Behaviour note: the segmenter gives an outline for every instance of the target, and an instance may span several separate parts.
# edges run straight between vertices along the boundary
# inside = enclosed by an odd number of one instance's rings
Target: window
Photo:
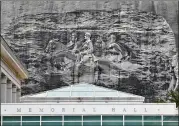
[[[22,126],[40,126],[40,116],[22,116]]]
[[[142,116],[125,116],[124,119],[125,117],[125,121],[142,121]]]
[[[163,122],[164,120],[163,125],[164,126],[178,126],[179,125],[178,120],[179,116],[163,116]]]
[[[42,116],[41,119],[43,121],[62,121],[62,116]]]
[[[42,123],[41,121],[41,126],[62,126],[62,116],[42,116],[41,119]]]
[[[22,116],[22,121],[40,121],[40,116]]]
[[[19,116],[4,116],[3,119],[3,124],[1,125],[6,126],[20,126],[21,122],[19,121],[21,121],[21,117]]]
[[[142,122],[125,122],[125,125],[123,126],[142,126]]]
[[[83,119],[83,126],[100,126],[101,124],[101,116],[84,116]]]
[[[83,119],[83,121],[101,121],[101,116],[84,116]]]
[[[82,124],[82,122],[64,122],[64,126],[81,126]]]
[[[179,123],[177,122],[163,122],[163,126],[179,126]]]
[[[62,122],[43,122],[42,121],[41,126],[62,126]]]
[[[1,125],[6,126],[20,126],[21,124],[21,122],[3,122],[3,124]]]
[[[83,126],[100,126],[101,124],[101,122],[83,122]]]
[[[123,126],[123,116],[103,116],[102,119],[103,123],[102,121],[102,126]]]
[[[142,126],[142,116],[124,116],[125,122],[124,121],[125,126]]]
[[[109,122],[102,122],[102,126],[123,126],[123,122],[111,122],[107,121]]]
[[[144,122],[144,126],[162,126],[162,123],[160,122]]]
[[[4,116],[3,119],[3,121],[21,121],[21,117],[19,116]]]
[[[80,116],[64,116],[64,121],[82,121],[82,117]]]
[[[123,121],[123,116],[103,116],[102,119],[104,121]]]
[[[144,121],[161,121],[161,116],[144,116]]]
[[[142,116],[135,116],[129,115],[125,116],[121,115],[104,115],[101,119],[101,115],[97,115],[83,116],[83,123],[82,120],[82,116],[74,116],[70,115],[72,116],[64,116],[64,118],[61,117],[63,116],[42,116],[41,119],[41,125],[40,124],[40,116],[21,116],[23,117],[19,116],[3,116],[2,119],[3,119],[2,126],[61,126],[86,126],[101,126],[101,122],[102,124],[102,126],[178,126],[179,125],[178,120],[179,116],[174,115],[174,116],[163,115],[163,125],[162,124],[162,116],[157,115],[143,116],[144,121],[143,119],[142,121]],[[21,118],[22,119],[22,123],[21,120]],[[124,123],[123,121],[124,119]]]
[[[179,116],[163,116],[163,121],[178,121]]]
[[[161,120],[162,122],[161,117],[161,116],[152,115],[150,116],[144,116],[144,126],[156,126],[154,125],[159,126],[163,125],[162,124]]]
[[[64,126],[81,126],[82,122],[81,123],[82,119],[82,116],[64,116]]]
[[[40,126],[40,122],[22,122],[22,126]]]

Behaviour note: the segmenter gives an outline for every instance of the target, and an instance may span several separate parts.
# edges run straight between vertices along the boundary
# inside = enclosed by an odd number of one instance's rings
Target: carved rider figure
[[[98,35],[96,40],[94,44],[94,56],[99,57],[103,56],[103,52],[105,45],[105,44],[102,39],[100,35]]]
[[[85,41],[83,42],[77,42],[73,50],[75,55],[76,55],[76,63],[75,67],[76,66],[74,71],[74,75],[77,75],[78,77],[76,78],[79,83],[79,75],[80,75],[79,72],[80,74],[79,68],[83,65],[89,62],[90,62],[93,57],[93,45],[91,39],[90,41],[91,34],[87,32],[85,34]]]
[[[73,50],[77,42],[77,35],[75,31],[74,30],[71,34],[71,38],[70,41],[67,45],[68,50]]]
[[[85,34],[85,41],[83,42],[78,50],[78,56],[79,62],[79,66],[83,64],[84,64],[90,60],[90,58],[92,58],[93,49],[93,45],[91,39],[90,41],[91,34],[87,32]]]
[[[54,39],[50,40],[46,47],[45,51],[46,55],[46,59],[47,69],[46,74],[48,74],[52,73],[53,69],[52,71],[53,68],[53,63],[54,65],[53,61],[53,57],[52,59],[53,55],[53,54],[56,48],[56,41],[59,41],[57,39]]]
[[[116,35],[114,34],[110,34],[110,40],[107,44],[106,49],[106,58],[110,60],[110,61],[117,62],[121,61],[122,56],[123,58],[122,54],[122,50],[118,44],[116,42]]]
[[[172,64],[173,70],[176,81],[174,89],[174,91],[176,91],[178,87],[178,52],[175,56],[174,54],[172,61],[173,59]]]
[[[172,57],[172,64],[171,68],[172,72],[171,70],[172,74],[172,79],[168,89],[168,91],[172,90],[176,91],[178,87],[178,53]]]

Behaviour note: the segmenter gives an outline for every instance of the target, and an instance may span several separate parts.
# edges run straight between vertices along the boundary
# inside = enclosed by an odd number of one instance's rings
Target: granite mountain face
[[[172,59],[172,55],[176,52],[175,37],[173,32],[166,20],[161,16],[151,12],[137,11],[132,5],[134,4],[121,4],[120,9],[102,10],[77,10],[69,12],[57,13],[49,13],[29,14],[21,16],[13,20],[4,34],[5,38],[8,40],[11,47],[26,65],[30,74],[30,78],[26,82],[24,86],[23,94],[25,94],[42,91],[80,82],[86,82],[94,84],[144,96],[148,99],[153,100],[157,97],[164,96],[171,81],[171,75],[170,71]],[[89,56],[89,60],[82,64],[80,62],[84,60],[82,55],[79,60],[77,53],[81,55],[84,51],[88,50],[89,46],[85,47],[86,40],[85,35],[90,32],[90,41],[92,44],[92,52],[89,54],[83,54]],[[77,52],[73,53],[74,46],[78,47]],[[114,43],[110,42],[115,39]]]

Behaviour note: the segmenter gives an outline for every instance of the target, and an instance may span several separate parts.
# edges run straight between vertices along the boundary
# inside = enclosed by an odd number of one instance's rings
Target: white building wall
[[[172,103],[166,104],[145,103],[141,104],[93,104],[82,104],[78,103],[74,104],[67,104],[61,103],[56,104],[34,103],[19,103],[21,104],[15,103],[17,104],[2,104],[1,109],[1,114],[4,115],[51,115],[49,114],[58,115],[98,115],[96,114],[105,115],[174,115],[178,114],[178,112],[176,108],[176,105]]]

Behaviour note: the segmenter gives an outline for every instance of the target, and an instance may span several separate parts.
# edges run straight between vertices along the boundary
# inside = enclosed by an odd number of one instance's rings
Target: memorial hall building
[[[1,38],[1,126],[178,126],[178,110],[175,103],[144,103],[145,98],[141,96],[110,89],[98,86],[83,82],[72,85],[35,94],[23,96],[21,96],[21,84],[24,80],[28,78],[28,73],[26,69],[23,65],[14,54],[2,37]]]

